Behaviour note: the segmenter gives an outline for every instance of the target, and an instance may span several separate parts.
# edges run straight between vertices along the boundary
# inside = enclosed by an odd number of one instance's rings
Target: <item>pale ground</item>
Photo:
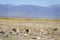
[[[3,30],[5,32],[4,34],[0,33],[0,40],[60,40],[60,20],[35,20],[33,19],[33,21],[29,19],[28,20],[27,19],[0,19],[0,30]],[[15,32],[12,31],[13,28],[16,28],[18,30]],[[29,29],[29,31],[27,35],[25,30],[24,30]],[[11,34],[10,32],[12,32]],[[17,33],[18,33],[18,36]],[[27,20],[27,21],[26,21]],[[28,21],[29,20],[29,21]],[[54,30],[55,29],[55,30]],[[8,35],[8,36],[7,36]]]

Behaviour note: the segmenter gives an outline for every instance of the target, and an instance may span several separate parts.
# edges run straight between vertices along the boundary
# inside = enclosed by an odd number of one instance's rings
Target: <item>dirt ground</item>
[[[30,18],[28,22],[24,21],[28,19],[25,19],[23,22],[21,18],[20,21],[17,19],[11,19],[13,20],[9,19],[0,19],[0,40],[60,40],[60,19],[59,21],[53,20],[48,21],[50,20],[44,20],[46,21],[42,20],[39,21],[38,19],[37,21],[35,20],[31,21]]]

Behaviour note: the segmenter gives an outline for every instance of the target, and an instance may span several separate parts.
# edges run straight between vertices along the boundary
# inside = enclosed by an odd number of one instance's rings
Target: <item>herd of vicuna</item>
[[[37,35],[43,35],[41,34],[45,35],[48,35],[49,34],[47,30],[41,29],[39,29],[39,34]],[[11,32],[10,33],[10,34],[14,33],[12,34],[19,35],[20,34],[19,31],[20,33],[19,29],[13,28]],[[8,33],[4,32],[6,31],[0,30],[0,36],[3,36],[8,37],[9,36]],[[25,34],[24,35],[26,36],[30,34],[31,32],[32,31],[28,28],[26,29],[25,30]],[[57,28],[52,29],[55,31],[57,31]],[[37,37],[37,39],[40,39],[40,37]],[[33,32],[34,32],[34,31],[33,30]]]

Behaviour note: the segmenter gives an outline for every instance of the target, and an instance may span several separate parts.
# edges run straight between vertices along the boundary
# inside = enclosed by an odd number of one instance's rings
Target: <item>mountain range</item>
[[[0,4],[0,17],[17,17],[30,18],[51,18],[60,19],[60,4],[57,4],[46,7],[33,5],[17,5],[19,6],[11,5],[10,4],[4,5]]]

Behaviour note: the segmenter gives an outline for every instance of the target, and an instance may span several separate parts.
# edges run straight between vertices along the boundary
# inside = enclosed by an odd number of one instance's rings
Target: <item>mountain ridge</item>
[[[22,17],[35,18],[51,18],[60,19],[60,8],[59,10],[60,7],[56,5],[56,9],[55,7],[54,9],[55,5],[50,6],[46,7],[39,6],[33,5],[21,5],[17,6],[13,5],[7,5],[9,6],[0,4],[0,17]],[[53,7],[52,8],[52,6],[53,6]],[[59,7],[59,8],[58,9],[58,7]]]

